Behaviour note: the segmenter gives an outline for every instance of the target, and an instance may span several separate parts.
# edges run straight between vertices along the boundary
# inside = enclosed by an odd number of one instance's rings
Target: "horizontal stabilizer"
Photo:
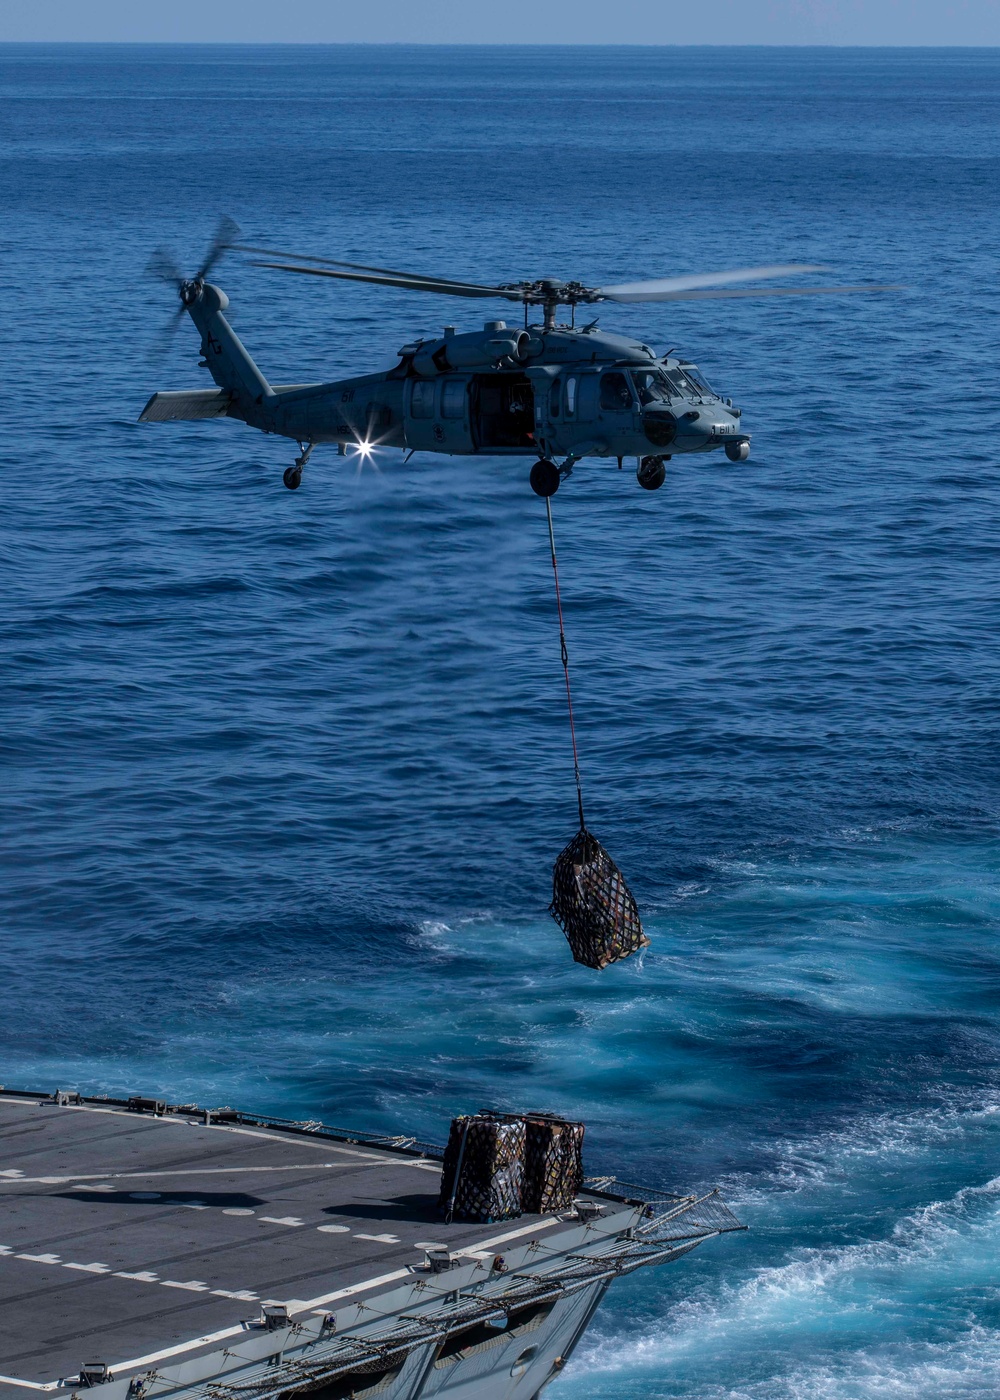
[[[232,393],[221,388],[199,390],[158,392],[151,397],[139,417],[140,422],[161,422],[179,420],[185,421],[207,419],[226,415],[232,401]]]

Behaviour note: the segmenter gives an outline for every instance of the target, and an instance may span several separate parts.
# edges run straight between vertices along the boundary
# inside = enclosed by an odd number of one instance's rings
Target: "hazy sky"
[[[161,0],[0,0],[0,40],[230,42],[327,42],[731,44],[1000,45],[1000,0],[422,0],[282,0]]]

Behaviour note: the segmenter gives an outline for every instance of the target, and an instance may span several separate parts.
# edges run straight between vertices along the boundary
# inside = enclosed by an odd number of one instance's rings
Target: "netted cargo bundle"
[[[525,1159],[522,1198],[524,1212],[540,1214],[568,1209],[583,1187],[582,1148],[584,1124],[565,1120],[549,1115],[529,1115],[525,1119]]]
[[[553,868],[553,898],[548,910],[564,931],[575,961],[600,970],[650,944],[645,936],[635,901],[620,871],[596,837],[583,827],[559,855]]]
[[[515,1217],[522,1213],[522,1184],[525,1143],[525,1123],[519,1119],[505,1119],[491,1113],[457,1117],[452,1123],[443,1165],[439,1206],[445,1213],[447,1218],[471,1222],[490,1223]]]

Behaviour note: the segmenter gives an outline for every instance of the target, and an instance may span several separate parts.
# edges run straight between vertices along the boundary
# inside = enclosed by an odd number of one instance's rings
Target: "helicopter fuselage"
[[[739,410],[711,390],[695,365],[590,325],[511,328],[502,321],[487,321],[481,331],[459,334],[450,326],[439,339],[415,341],[402,347],[397,365],[383,372],[333,382],[271,387],[222,315],[229,301],[219,288],[192,283],[185,304],[202,335],[202,363],[213,375],[219,390],[154,395],[140,417],[148,422],[174,418],[231,417],[309,445],[337,443],[342,450],[390,448],[464,456],[477,454],[548,458],[661,458],[722,448],[736,461],[748,455],[749,435],[742,430]]]
[[[659,358],[650,347],[604,332],[563,327],[509,332],[503,322],[489,322],[478,335],[446,334],[442,339],[403,346],[399,364],[388,372],[282,394],[278,415],[286,434],[311,441],[393,447],[458,455],[478,454],[560,457],[619,457],[701,452],[750,439],[740,426],[740,413],[711,390],[695,367],[675,358]]]

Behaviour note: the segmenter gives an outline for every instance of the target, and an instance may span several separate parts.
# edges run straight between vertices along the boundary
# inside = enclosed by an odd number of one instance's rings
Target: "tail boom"
[[[229,400],[227,412],[255,426],[263,428],[274,407],[275,393],[223,314],[230,302],[222,290],[211,284],[186,284],[182,292],[185,305],[201,336],[201,349],[203,361],[218,386],[227,393]]]

